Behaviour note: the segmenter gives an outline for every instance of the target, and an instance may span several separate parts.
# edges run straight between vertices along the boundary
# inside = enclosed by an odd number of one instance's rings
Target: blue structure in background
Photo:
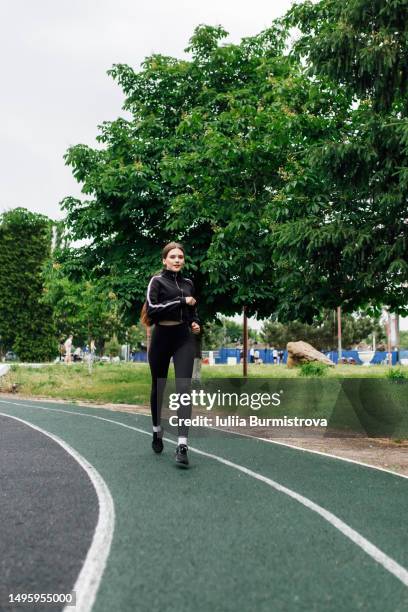
[[[219,349],[219,356],[215,358],[215,364],[226,364],[228,361],[228,357],[235,357],[238,364],[240,361],[240,354],[241,350],[236,348],[225,348],[223,347]],[[263,363],[273,363],[273,355],[271,349],[256,349]],[[287,351],[284,352],[282,363],[286,363],[287,359]],[[250,358],[249,355],[249,350],[248,353],[248,363]]]
[[[140,351],[136,352],[132,352],[130,356],[130,361],[137,362],[147,362],[147,352],[143,351]]]
[[[369,363],[374,365],[387,364],[388,351],[376,351],[373,357]],[[357,350],[342,350],[342,356],[347,359],[354,359],[357,365],[362,365],[363,361],[359,357]],[[331,352],[324,352],[334,363],[338,363],[338,351],[333,351]],[[397,351],[392,351],[392,365],[396,365],[397,361]]]
[[[228,348],[222,347],[217,351],[218,355],[215,358],[215,364],[227,364],[229,357],[235,357],[237,362],[240,363],[240,349],[234,348]],[[273,364],[273,355],[271,349],[255,349],[259,352],[259,357],[262,361],[262,363]],[[386,363],[387,359],[387,351],[376,351],[369,364],[379,364]],[[360,359],[357,350],[346,350],[342,352],[342,356],[347,359],[353,359],[358,366],[364,364]],[[136,352],[132,353],[131,360],[135,362],[147,362],[147,352]],[[336,364],[338,363],[338,351],[323,352]],[[396,365],[397,361],[397,351],[392,351],[392,365]],[[400,351],[400,358],[408,358],[408,351]],[[286,365],[287,357],[287,352],[285,349],[282,363]],[[248,353],[248,364],[249,362],[249,351]]]

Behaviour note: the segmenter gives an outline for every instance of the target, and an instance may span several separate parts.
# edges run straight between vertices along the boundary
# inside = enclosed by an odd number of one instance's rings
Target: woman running
[[[161,453],[163,449],[163,432],[160,422],[162,402],[171,356],[174,364],[177,394],[189,393],[195,354],[195,340],[192,334],[200,334],[200,322],[197,315],[194,285],[190,279],[185,278],[180,274],[185,262],[183,245],[175,242],[171,242],[164,247],[162,252],[163,270],[151,278],[147,291],[147,298],[142,311],[142,322],[149,326],[154,324],[148,355],[152,379],[151,396],[151,410],[153,425],[153,436],[152,447],[155,453]],[[178,429],[178,444],[176,450],[176,462],[181,466],[188,466],[187,445],[188,427],[184,425],[184,419],[191,418],[191,403],[179,407],[178,414],[180,422]]]

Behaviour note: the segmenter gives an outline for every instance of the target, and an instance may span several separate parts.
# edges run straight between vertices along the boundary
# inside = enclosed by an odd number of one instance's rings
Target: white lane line
[[[209,429],[231,434],[263,441],[269,443],[290,448],[295,450],[302,451],[307,453],[316,454],[321,456],[340,460],[348,463],[352,463],[397,476],[401,478],[408,479],[408,475],[402,474],[379,466],[340,456],[334,454],[301,447],[291,444],[248,434],[232,431],[218,427],[212,426],[208,426]]]
[[[115,520],[115,513],[113,500],[107,485],[98,472],[86,459],[62,439],[23,419],[1,412],[0,415],[17,420],[48,437],[58,444],[75,459],[87,474],[93,485],[97,495],[99,507],[99,514],[91,545],[81,570],[73,588],[76,594],[76,612],[90,612],[93,606],[110,551],[113,536]],[[67,605],[62,612],[70,612],[73,608]]]
[[[356,531],[332,513],[304,496],[284,486],[273,480],[245,467],[213,454],[189,446],[189,450],[198,454],[214,460],[243,473],[270,486],[276,490],[287,495],[309,509],[315,512],[337,529],[345,536],[359,547],[368,555],[385,569],[392,574],[406,586],[408,586],[408,570],[403,567]],[[74,415],[92,418],[108,422],[146,435],[151,436],[151,432],[114,420],[103,417],[65,410],[55,409],[39,406],[25,404],[23,406],[54,412],[61,412]],[[176,446],[176,442],[168,438],[163,439],[168,442]],[[19,406],[24,404],[11,402],[4,402]]]
[[[275,440],[228,430],[219,427],[211,426],[206,426],[206,428],[230,434],[264,441],[269,443],[287,447],[297,451],[320,455],[327,458],[331,458],[348,463],[352,463],[375,470],[391,474],[400,478],[408,479],[408,475],[402,474],[393,470],[392,470],[371,464],[329,453],[306,448]],[[75,404],[80,408],[90,409],[103,409],[111,411],[111,408],[103,405],[99,405],[95,407],[88,405],[79,404]],[[33,398],[29,401],[51,403],[54,407],[55,403],[51,400],[43,399],[39,400]],[[139,413],[133,416],[150,416],[143,413]],[[0,403],[13,403],[4,400],[0,400]],[[15,402],[15,405],[24,405],[29,406],[26,404]],[[61,401],[62,406],[63,405],[70,402],[67,401]]]
[[[297,451],[301,451],[307,453],[316,454],[328,458],[336,459],[348,463],[352,463],[375,470],[391,474],[400,478],[408,479],[408,475],[402,474],[395,471],[368,463],[344,457],[330,453],[314,450],[275,440],[229,430],[214,426],[205,426],[206,428],[234,435],[260,440],[268,443],[287,447]],[[51,400],[43,399],[39,400],[32,398],[30,401],[50,403],[55,406],[55,403]],[[95,407],[88,405],[77,404],[78,407],[88,409],[88,408],[95,409]],[[98,405],[97,409],[101,408],[107,410],[112,411],[111,408],[103,405]],[[133,416],[150,416],[143,413],[139,413]],[[0,403],[11,403],[4,400],[0,400]],[[62,405],[69,402],[63,400]],[[16,403],[16,405],[26,405],[24,404],[20,404]]]

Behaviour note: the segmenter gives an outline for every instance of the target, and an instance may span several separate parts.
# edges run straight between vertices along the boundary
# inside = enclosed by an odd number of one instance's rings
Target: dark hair
[[[180,249],[183,253],[185,253],[183,245],[177,242],[169,242],[163,247],[161,255],[162,255],[162,259],[166,259],[167,255],[171,250],[176,248]],[[148,316],[147,311],[147,304],[145,301],[141,310],[140,319],[142,323],[145,327],[151,327],[152,323]],[[159,272],[154,273],[158,274]]]

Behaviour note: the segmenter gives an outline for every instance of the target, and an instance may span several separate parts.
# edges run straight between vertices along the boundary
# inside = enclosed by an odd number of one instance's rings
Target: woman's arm
[[[197,306],[195,305],[194,307],[192,321],[196,323],[201,327],[201,321],[198,314]]]
[[[192,295],[194,299],[194,303],[191,307],[192,313],[192,324],[191,322],[193,332],[196,333],[200,333],[201,329],[201,322],[198,314],[196,296],[194,284],[193,284],[191,280],[190,282],[192,286]]]

